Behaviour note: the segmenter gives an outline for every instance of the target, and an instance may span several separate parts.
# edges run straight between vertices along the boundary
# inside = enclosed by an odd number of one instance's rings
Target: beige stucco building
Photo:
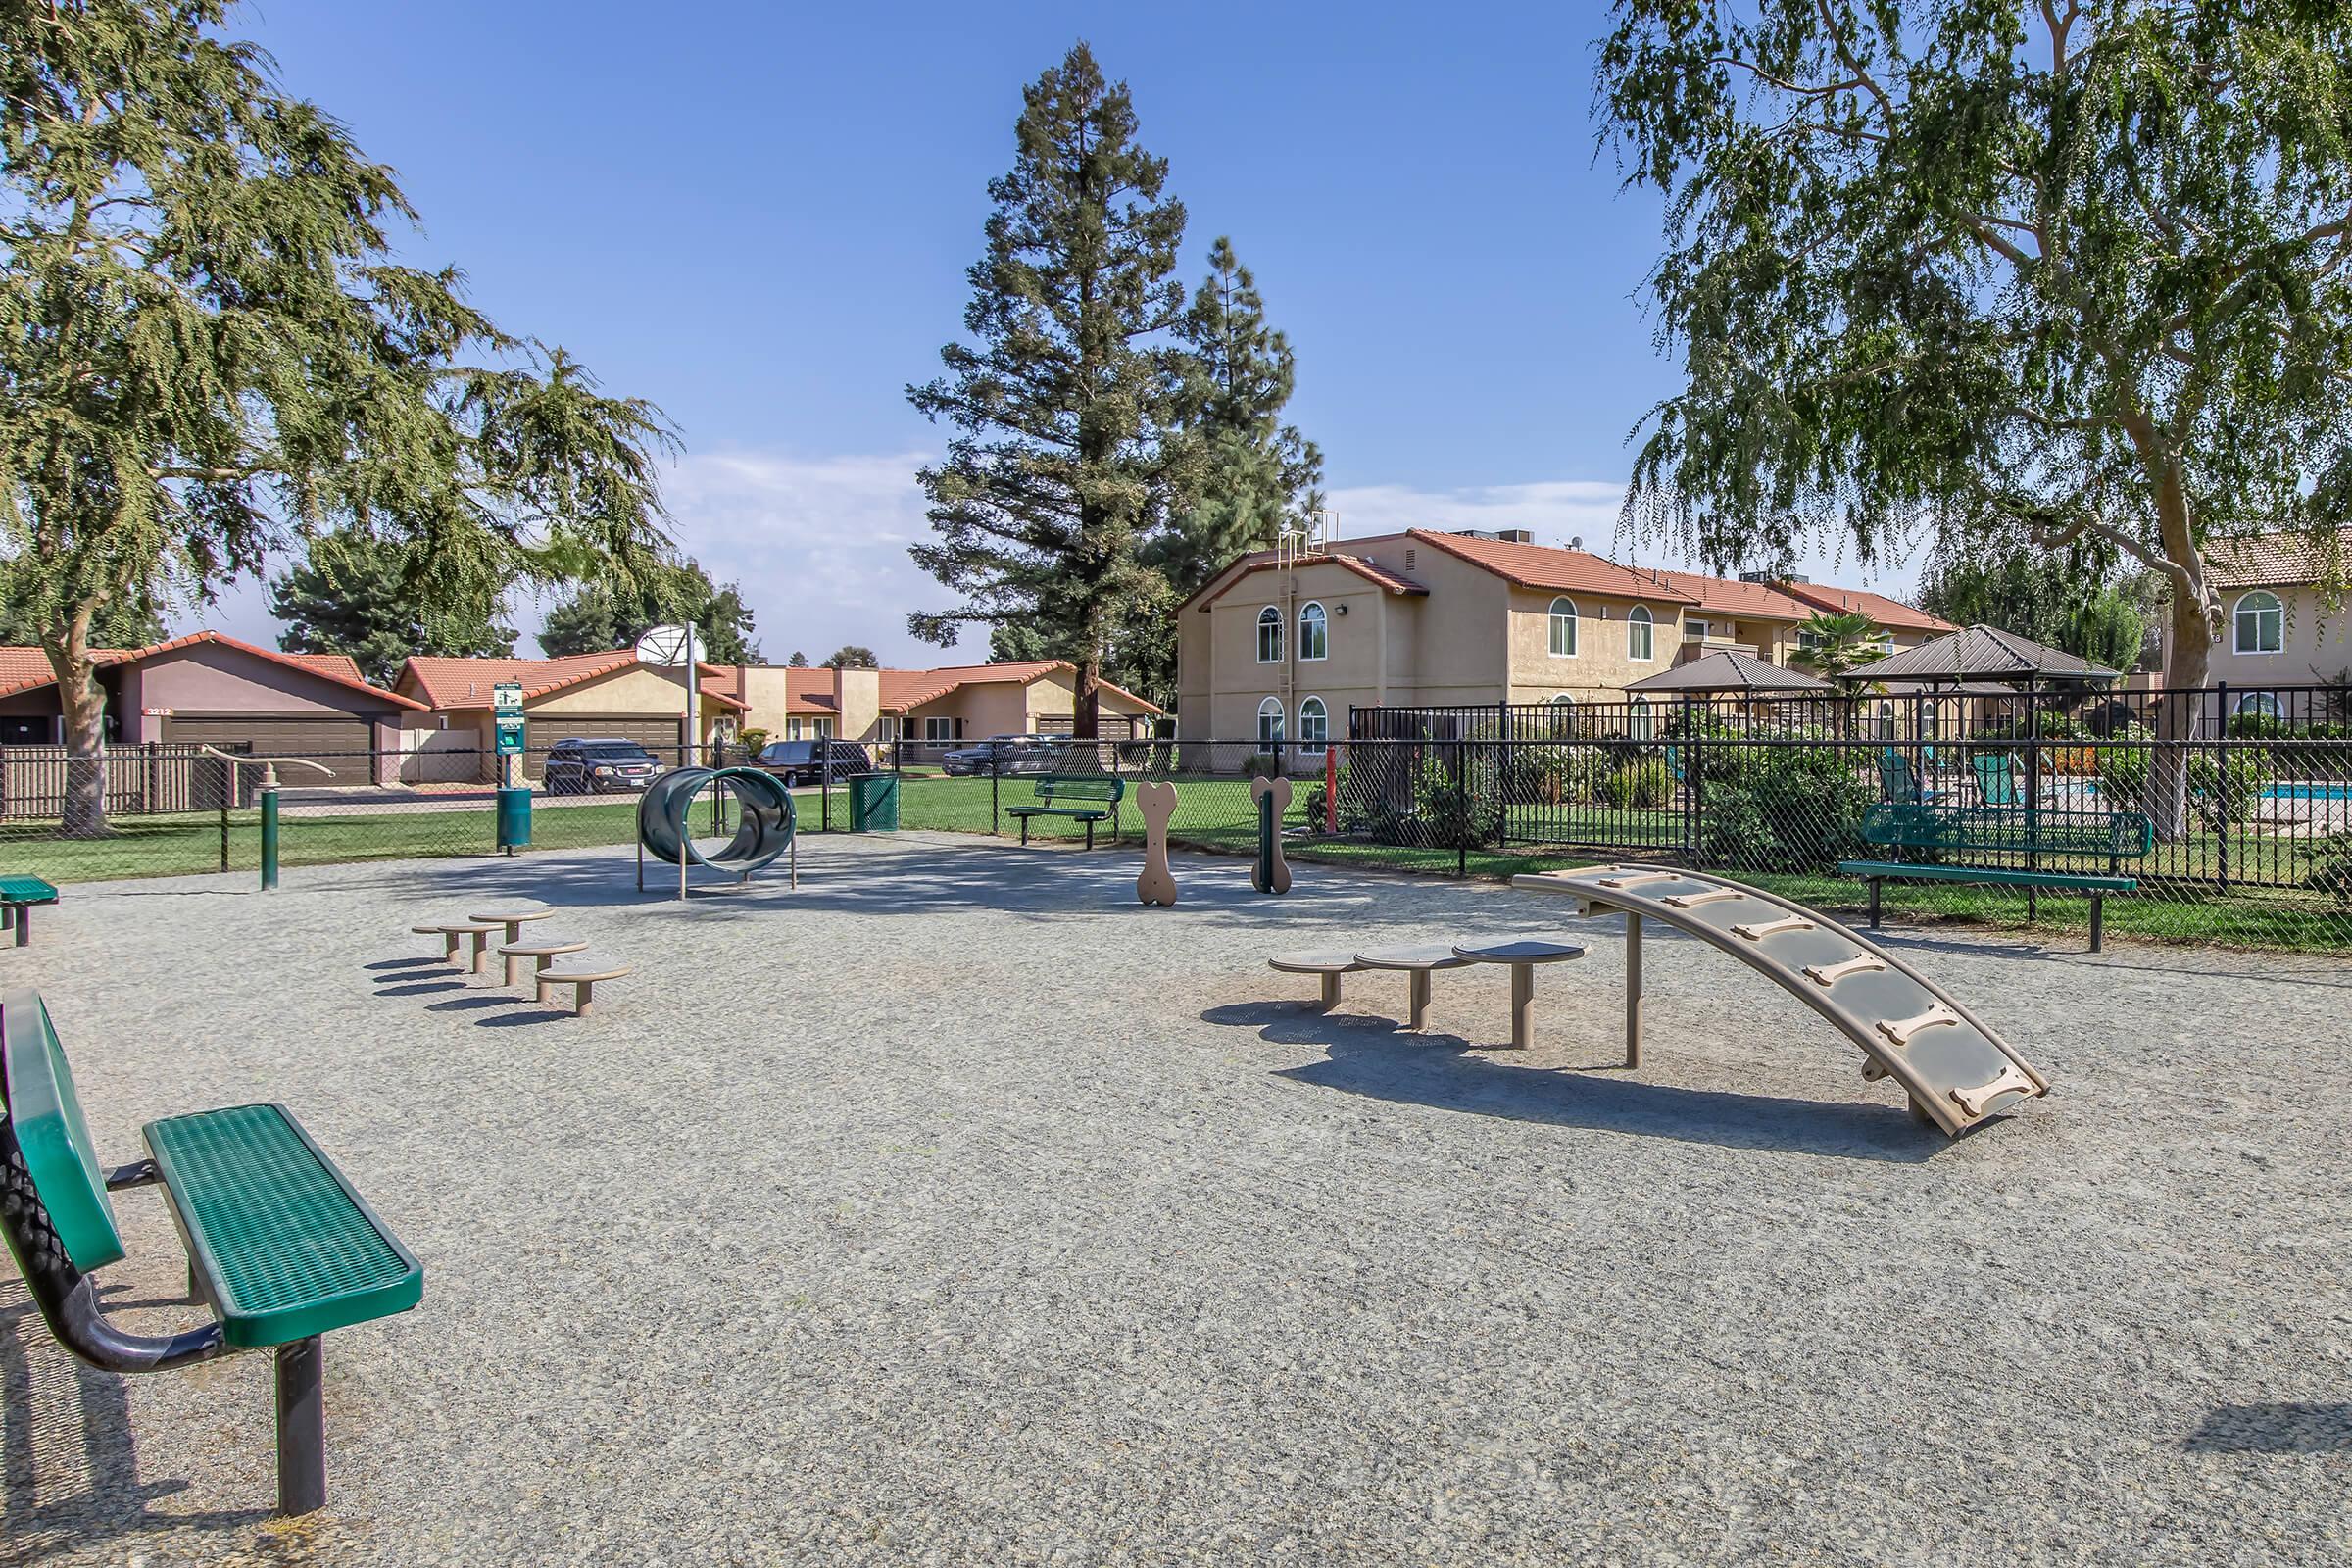
[[[735,666],[722,672],[719,689],[743,701],[742,728],[764,731],[770,739],[796,739],[823,735],[884,747],[906,740],[938,744],[1010,734],[1069,734],[1076,710],[1076,667],[1060,660],[921,669],[796,668],[781,666]],[[1105,682],[1101,688],[1100,728],[1105,739],[1147,735],[1164,710],[1135,694]]]
[[[1179,731],[1189,739],[1262,740],[1278,735],[1311,755],[1318,740],[1345,736],[1349,708],[1617,701],[1630,683],[1719,648],[1735,648],[1780,665],[1796,650],[1800,625],[1820,610],[1869,613],[1889,652],[1950,629],[1947,623],[1884,596],[1808,584],[1749,582],[1624,565],[1586,552],[1536,546],[1523,535],[1413,531],[1335,542],[1287,567],[1268,552],[1238,560],[1178,609]]]
[[[2346,533],[2331,551],[2302,535],[2278,534],[2220,545],[2208,551],[2210,577],[2222,599],[2222,623],[2210,662],[2210,680],[2229,686],[2228,707],[2231,712],[2281,712],[2281,689],[2336,681],[2352,666],[2352,606],[2331,602],[2328,584],[2352,566],[2352,533]]]
[[[726,686],[729,670],[708,664],[698,666],[698,722],[687,732],[684,670],[642,665],[631,649],[555,659],[487,659],[413,657],[406,662],[393,689],[421,706],[406,721],[402,777],[405,782],[484,782],[495,777],[494,689],[507,681],[521,685],[525,729],[524,775],[535,778],[547,748],[566,738],[633,740],[673,761],[688,739],[699,747],[739,723],[743,705]]]

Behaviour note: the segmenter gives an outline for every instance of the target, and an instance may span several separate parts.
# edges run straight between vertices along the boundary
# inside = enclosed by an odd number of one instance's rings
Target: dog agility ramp
[[[1659,920],[1731,954],[1797,996],[1863,1050],[1866,1079],[1891,1078],[1909,1093],[1913,1115],[1953,1135],[2048,1088],[2048,1079],[1948,993],[1868,938],[1793,901],[1711,874],[1653,866],[1627,865],[1518,875],[1513,887],[1574,897],[1585,914],[1621,910],[1628,919],[1627,1033],[1629,1064],[1639,1065],[1641,1029],[1641,926],[1644,920]]]

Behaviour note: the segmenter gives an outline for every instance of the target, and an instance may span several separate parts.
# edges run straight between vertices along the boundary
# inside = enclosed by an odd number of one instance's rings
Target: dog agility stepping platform
[[[1586,914],[1618,910],[1627,917],[1627,1062],[1640,1065],[1642,926],[1644,920],[1660,920],[1740,958],[1805,1002],[1864,1051],[1866,1079],[1891,1078],[1909,1093],[1912,1115],[1952,1135],[2047,1089],[2047,1078],[1948,993],[1862,935],[1792,901],[1711,874],[1651,866],[1628,865],[1517,875],[1516,888],[1572,896]]]

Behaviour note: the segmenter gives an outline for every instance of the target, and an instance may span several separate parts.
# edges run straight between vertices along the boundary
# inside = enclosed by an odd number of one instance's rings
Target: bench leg
[[[485,969],[489,951],[488,933],[477,932],[472,934],[473,947],[470,972],[479,974]]]
[[[1625,1008],[1626,1067],[1637,1070],[1642,1064],[1643,997],[1642,923],[1641,915],[1628,911],[1626,918],[1626,956]]]
[[[580,981],[575,985],[575,1015],[583,1017],[590,1015],[593,1008],[594,982]]]
[[[325,1473],[323,1441],[321,1339],[315,1336],[278,1347],[275,1353],[275,1379],[278,1506],[280,1516],[295,1516],[315,1511],[325,1503]]]
[[[1868,921],[1870,929],[1877,930],[1881,925],[1881,897],[1882,879],[1876,877],[1868,878]]]
[[[15,945],[21,948],[29,946],[29,906],[17,908],[15,922]]]
[[[1028,841],[1028,834],[1030,818],[1024,815],[1019,819],[1021,824],[1020,831],[1020,845],[1025,848]]]
[[[1430,1004],[1432,988],[1431,973],[1425,969],[1417,969],[1408,972],[1408,1030],[1418,1031],[1424,1028]]]
[[[1094,846],[1095,823],[1091,819],[1086,822],[1086,850],[1091,851]]]
[[[456,933],[444,933],[444,962],[453,965],[459,963],[463,939],[461,935]]]
[[[1533,1026],[1534,969],[1533,964],[1514,964],[1510,966],[1511,988],[1512,1047],[1524,1051],[1532,1047]]]
[[[1342,975],[1328,972],[1320,977],[1320,1010],[1327,1012],[1339,1005],[1341,999]]]
[[[2092,892],[2090,904],[2089,950],[2093,953],[2101,952],[2103,936],[2103,893]]]
[[[0,930],[8,930],[14,925],[15,906],[0,905]]]
[[[521,956],[506,956],[504,959],[504,984],[511,987],[518,984],[518,966],[526,960]]]

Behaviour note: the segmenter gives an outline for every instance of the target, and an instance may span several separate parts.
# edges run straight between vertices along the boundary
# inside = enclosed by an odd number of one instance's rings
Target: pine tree
[[[825,667],[837,670],[844,668],[879,668],[878,657],[871,650],[859,645],[845,645],[823,662]]]
[[[419,543],[419,591],[446,604],[472,604],[519,577],[540,582],[594,571],[629,578],[662,544],[655,455],[675,442],[650,404],[602,396],[573,361],[510,338],[462,298],[456,272],[400,266],[388,229],[415,220],[389,170],[367,159],[329,115],[280,90],[259,49],[221,35],[226,0],[51,0],[0,7],[0,522],[14,538],[17,584],[57,680],[71,759],[60,830],[71,837],[106,834],[102,697],[92,636],[112,605],[143,606],[264,567],[270,551],[327,526],[357,521]]]
[[[796,650],[787,661],[787,667],[794,668],[804,668],[808,667],[808,661],[805,653]]]
[[[907,391],[914,408],[956,428],[944,464],[920,471],[936,538],[911,548],[914,560],[964,601],[957,609],[910,615],[913,635],[949,647],[961,625],[1024,626],[1078,667],[1075,733],[1096,735],[1103,662],[1135,615],[1162,593],[1160,575],[1141,560],[1140,544],[1190,486],[1190,445],[1180,427],[1187,357],[1175,331],[1183,321],[1184,288],[1174,278],[1186,218],[1182,205],[1164,194],[1166,164],[1136,144],[1136,116],[1125,84],[1108,84],[1083,42],[1025,90],[1013,170],[992,182],[985,253],[967,273],[973,289],[964,323],[978,345],[951,344],[941,351],[948,375]]]
[[[549,612],[539,637],[541,648],[551,658],[629,648],[646,631],[657,625],[692,622],[701,634],[708,661],[718,663],[757,663],[761,656],[753,638],[755,615],[744,604],[737,583],[718,588],[697,562],[689,560],[643,573],[635,584],[596,582],[583,586]]]
[[[492,597],[459,610],[431,603],[415,588],[418,573],[411,549],[355,528],[344,528],[314,539],[304,561],[270,583],[272,614],[288,624],[278,640],[287,651],[343,654],[355,659],[367,680],[389,687],[406,658],[413,654],[457,657],[507,657],[513,654],[516,630],[497,622],[502,606]]]
[[[1194,295],[1182,331],[1195,356],[1193,398],[1189,422],[1200,444],[1199,493],[1152,553],[1179,596],[1188,595],[1241,555],[1271,547],[1285,522],[1300,525],[1320,508],[1321,452],[1280,417],[1296,387],[1295,356],[1285,334],[1268,326],[1254,277],[1237,259],[1229,238],[1220,236],[1211,248],[1209,273]]]

